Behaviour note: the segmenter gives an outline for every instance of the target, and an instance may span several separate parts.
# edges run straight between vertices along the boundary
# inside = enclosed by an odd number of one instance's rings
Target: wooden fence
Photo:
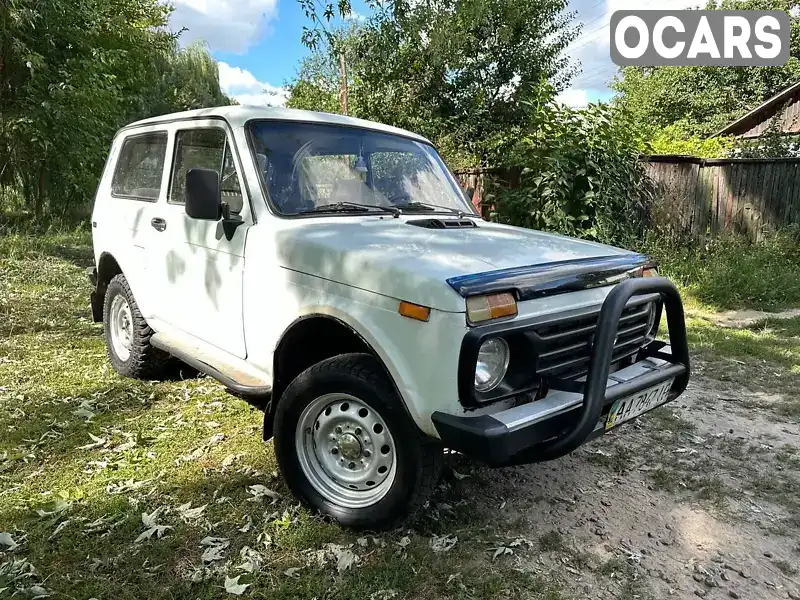
[[[760,238],[764,232],[800,222],[800,158],[774,159],[704,159],[676,156],[652,156],[645,159],[647,172],[654,185],[653,221],[680,234],[700,238],[707,234],[714,236],[722,232],[733,232],[745,234],[753,238]]]
[[[642,159],[653,185],[654,196],[650,213],[650,225],[669,230],[674,234],[701,239],[708,235],[715,236],[722,232],[742,233],[757,239],[765,232],[800,222],[800,158],[764,159],[704,159],[682,156],[649,156]],[[495,169],[478,169],[455,172],[463,188],[475,189],[473,201],[478,208],[484,195],[484,182],[487,177],[501,180],[503,186],[516,187],[520,184],[518,173]]]

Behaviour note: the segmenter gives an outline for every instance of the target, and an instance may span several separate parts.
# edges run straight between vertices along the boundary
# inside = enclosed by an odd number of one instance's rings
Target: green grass
[[[241,575],[240,583],[250,584],[245,596],[259,598],[472,598],[516,597],[553,600],[565,595],[556,578],[524,573],[514,568],[517,557],[533,560],[538,551],[559,552],[579,565],[592,560],[569,546],[559,532],[546,530],[533,546],[514,546],[514,555],[493,560],[486,541],[512,538],[514,529],[473,497],[461,498],[452,486],[439,490],[429,509],[401,529],[376,535],[349,532],[299,506],[278,476],[271,444],[260,440],[261,415],[212,380],[179,373],[170,381],[146,382],[119,378],[107,360],[101,326],[91,322],[88,306],[89,285],[83,270],[93,262],[89,237],[85,233],[0,236],[0,533],[8,533],[20,546],[10,553],[0,546],[0,587],[24,597],[37,584],[61,598],[225,598],[224,577]],[[688,322],[691,347],[723,378],[730,368],[730,381],[779,379],[785,383],[800,382],[800,320],[766,322],[748,330],[722,330],[703,317]],[[793,506],[800,492],[795,476],[796,452],[784,447],[773,461],[786,469],[773,479],[745,478],[742,484],[758,496],[774,496]],[[691,490],[700,499],[719,503],[728,492],[722,480],[704,480],[669,466],[649,473],[654,488]],[[606,455],[586,453],[586,457],[620,474],[630,470],[636,454],[622,444]],[[647,417],[659,430],[689,437],[694,427],[666,407]],[[229,540],[222,560],[203,564],[201,540],[210,535]],[[141,516],[158,510],[156,524],[166,526],[163,537],[134,542],[146,529]],[[458,535],[459,541],[449,553],[434,553],[429,545],[433,535]],[[276,502],[254,499],[248,488],[261,484],[280,494]],[[336,555],[348,550],[359,558],[352,568],[339,573]],[[262,563],[255,574],[238,569],[248,555]],[[798,405],[789,400],[778,408],[786,418],[797,418]],[[178,508],[186,504],[204,511],[190,519]],[[477,469],[472,476],[478,483],[485,476]],[[638,587],[624,592],[638,596]]]
[[[441,512],[436,505],[400,530],[375,535],[351,532],[300,507],[278,476],[271,444],[260,441],[261,414],[227,393],[212,379],[175,377],[173,381],[151,382],[122,379],[112,370],[106,356],[101,327],[91,322],[88,306],[89,285],[83,270],[93,261],[88,235],[80,233],[42,236],[7,235],[0,238],[0,533],[8,533],[19,546],[11,552],[0,546],[0,594],[35,595],[39,585],[57,597],[139,599],[231,597],[224,590],[225,577],[241,575],[240,583],[250,584],[246,597],[280,599],[316,597],[365,600],[387,598],[471,598],[519,597],[552,600],[563,597],[557,582],[515,570],[511,559],[492,560],[484,539],[504,536],[503,523],[486,516],[472,503],[444,497],[451,509]],[[228,539],[223,559],[204,564],[202,540],[209,535]],[[448,553],[434,553],[429,545],[434,533],[457,535],[460,542]],[[146,529],[141,515],[158,511],[154,524],[168,527],[162,536],[135,542]],[[249,489],[261,484],[279,493],[278,501],[256,500]],[[337,556],[346,551],[358,557],[352,568],[339,572]],[[254,574],[237,567],[254,555],[261,568]],[[190,518],[179,507],[206,508]],[[525,555],[527,548],[516,548],[514,554]]]
[[[653,256],[659,263],[661,272],[680,285],[689,294],[701,302],[718,309],[735,309],[750,308],[769,311],[800,306],[800,229],[791,229],[786,231],[769,235],[760,243],[751,243],[738,236],[721,237],[710,241],[704,246],[692,243],[682,243],[652,235],[642,242],[639,249]]]

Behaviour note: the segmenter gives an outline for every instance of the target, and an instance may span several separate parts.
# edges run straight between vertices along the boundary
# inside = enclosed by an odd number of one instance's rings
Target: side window
[[[221,191],[222,201],[228,202],[232,212],[237,213],[241,212],[243,205],[243,199],[239,177],[236,170],[230,147],[228,146],[224,130],[217,128],[207,128],[180,131],[176,132],[175,149],[169,198],[170,203],[185,204],[185,184],[187,172],[194,168],[200,168],[214,170],[221,175]]]
[[[113,196],[131,198],[146,201],[156,201],[160,194],[162,176],[164,167],[167,141],[167,134],[163,132],[132,136],[125,139],[114,172],[111,189]]]

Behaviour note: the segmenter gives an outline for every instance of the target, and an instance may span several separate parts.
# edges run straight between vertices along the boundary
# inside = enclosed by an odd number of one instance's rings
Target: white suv
[[[91,271],[93,316],[103,321],[110,360],[122,376],[155,378],[176,356],[264,409],[264,440],[274,437],[276,456],[289,487],[303,501],[349,526],[385,526],[422,504],[438,481],[445,446],[497,467],[559,458],[610,428],[677,397],[687,387],[689,364],[682,304],[675,287],[642,255],[577,239],[482,221],[430,142],[415,133],[347,117],[275,108],[223,107],[163,116],[131,124],[116,134],[98,190],[92,220],[96,266]],[[666,309],[671,345],[655,340],[662,312]]]

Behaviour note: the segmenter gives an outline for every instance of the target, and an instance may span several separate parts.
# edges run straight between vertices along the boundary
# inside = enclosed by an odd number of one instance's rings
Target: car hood
[[[348,218],[298,219],[284,222],[285,228],[275,234],[280,263],[283,267],[395,298],[446,311],[461,312],[465,310],[464,300],[446,281],[451,278],[512,268],[564,261],[634,254],[627,251],[596,243],[538,231],[478,221],[476,228],[432,229],[411,224],[426,217]]]

